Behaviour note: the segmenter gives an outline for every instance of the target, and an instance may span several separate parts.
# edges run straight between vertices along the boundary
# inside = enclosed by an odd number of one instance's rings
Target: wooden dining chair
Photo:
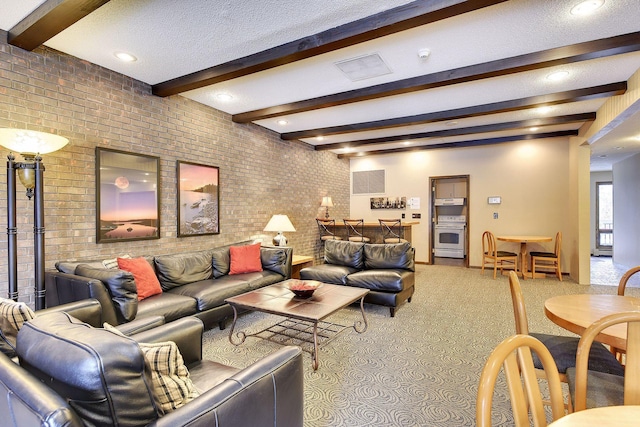
[[[327,240],[342,240],[342,238],[336,235],[336,224],[335,219],[327,219],[315,218],[318,226],[320,236],[320,240],[323,242]]]
[[[546,426],[548,422],[545,411],[542,394],[533,363],[532,351],[541,362],[545,370],[550,399],[551,413],[551,421],[555,421],[565,415],[565,411],[561,383],[553,358],[543,343],[529,335],[514,335],[501,342],[493,351],[487,360],[481,374],[476,403],[476,426],[481,427],[491,427],[491,413],[494,391],[498,375],[503,368],[509,392],[515,427],[530,426],[530,418],[535,426]]]
[[[364,236],[364,219],[344,219],[343,221],[346,227],[347,235],[349,241],[358,242],[370,242],[370,238]]]
[[[575,367],[579,338],[570,336],[543,334],[529,331],[528,320],[522,289],[519,279],[515,272],[509,271],[509,283],[514,313],[516,334],[532,335],[546,346],[553,358],[559,374],[560,381],[568,383],[566,373],[569,368]],[[622,367],[615,357],[603,344],[596,342],[593,347],[590,355],[589,366],[591,370],[618,375],[623,375],[624,371]],[[541,362],[534,356],[534,364],[538,377],[543,379],[545,374]],[[571,401],[570,396],[567,400],[567,407],[571,410]]]
[[[590,408],[605,406],[632,405],[640,405],[640,311],[630,311],[618,313],[603,317],[592,324],[585,330],[580,339],[577,352],[576,366],[567,370],[567,375],[569,382],[569,388],[573,401],[574,412]],[[602,330],[620,323],[627,323],[626,356],[627,361],[623,376],[614,375],[591,371],[588,365],[589,351],[594,340]]]
[[[535,252],[537,251],[530,252],[531,258],[532,277],[535,278],[536,269],[553,270],[560,281],[562,281],[561,262],[560,255],[561,257],[562,234],[559,230],[556,235],[555,246],[554,252]]]
[[[384,243],[401,243],[408,242],[402,237],[403,233],[402,223],[401,225],[401,219],[378,219],[382,230],[382,238]]]
[[[500,268],[501,274],[505,268],[512,269],[517,272],[518,268],[518,254],[516,253],[498,250],[496,239],[493,233],[489,231],[484,231],[482,239],[482,247],[483,253],[481,274],[484,274],[485,265],[493,266],[493,277],[495,280],[497,273],[497,269]]]
[[[617,292],[618,296],[624,296],[627,284],[630,278],[637,273],[640,272],[640,266],[636,266],[626,271],[620,280],[618,285]],[[612,353],[615,355],[619,362],[625,364],[624,355],[625,351],[612,346],[610,348]]]

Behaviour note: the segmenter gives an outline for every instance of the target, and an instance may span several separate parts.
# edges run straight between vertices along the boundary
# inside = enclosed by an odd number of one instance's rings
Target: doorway
[[[596,238],[596,253],[593,255],[604,256],[612,256],[613,244],[613,187],[612,182],[596,182],[596,228],[595,232]]]
[[[460,266],[469,267],[469,216],[469,175],[457,175],[455,176],[448,176],[430,177],[431,198],[430,233],[429,246],[430,264]]]

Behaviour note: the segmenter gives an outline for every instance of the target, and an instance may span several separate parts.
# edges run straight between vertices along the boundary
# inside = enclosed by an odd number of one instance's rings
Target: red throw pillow
[[[260,243],[250,245],[236,246],[230,247],[230,275],[237,274],[255,272],[259,272],[263,270],[262,267],[260,255]]]
[[[136,284],[138,300],[142,300],[151,296],[162,293],[162,289],[153,269],[146,259],[142,257],[129,259],[125,258],[117,258],[118,268],[122,270],[130,272],[133,276]]]

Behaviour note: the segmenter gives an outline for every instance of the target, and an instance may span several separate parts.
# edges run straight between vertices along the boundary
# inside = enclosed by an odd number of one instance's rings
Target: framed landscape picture
[[[159,177],[159,157],[150,156],[103,148],[96,148],[96,231],[98,243],[154,239],[160,238]]]
[[[200,164],[178,161],[177,166],[178,192],[178,237],[195,236],[220,233],[219,220],[219,168]]]

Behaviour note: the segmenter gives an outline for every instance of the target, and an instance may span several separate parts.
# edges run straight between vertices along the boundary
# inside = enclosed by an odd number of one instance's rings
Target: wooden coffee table
[[[365,296],[369,291],[368,289],[328,284],[323,283],[310,298],[305,299],[296,297],[288,288],[289,280],[226,299],[225,301],[233,308],[234,318],[229,334],[229,341],[236,346],[242,344],[249,335],[281,343],[287,339],[294,341],[310,343],[314,345],[311,350],[304,349],[311,353],[313,370],[317,370],[319,364],[318,359],[318,350],[320,342],[324,345],[350,326],[358,333],[366,332],[368,326],[363,305]],[[263,312],[285,317],[286,319],[255,333],[247,334],[241,331],[234,334],[239,309]],[[324,321],[324,319],[360,299],[360,309],[363,320],[354,322],[353,326],[341,325]]]

